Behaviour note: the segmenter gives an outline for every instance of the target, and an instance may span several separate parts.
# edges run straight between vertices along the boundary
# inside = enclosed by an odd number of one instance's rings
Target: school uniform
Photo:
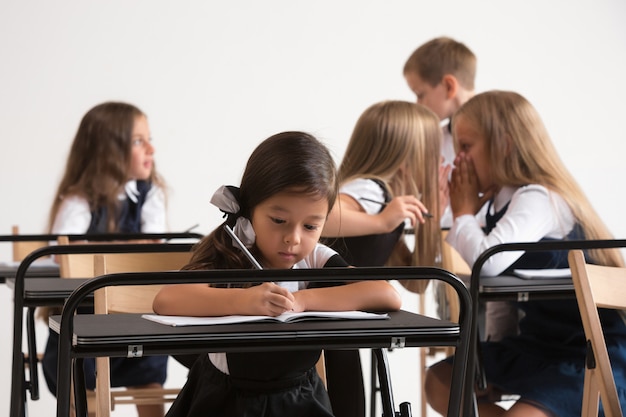
[[[167,417],[208,416],[256,417],[271,416],[333,416],[329,398],[315,367],[321,352],[318,348],[312,350],[296,351],[222,353],[201,354],[192,367],[185,385],[167,413]],[[319,243],[312,253],[293,267],[294,269],[305,268],[340,267],[347,266],[346,262],[333,250]],[[276,282],[292,291],[308,288],[309,282]]]
[[[163,190],[145,181],[132,181],[126,183],[125,192],[120,195],[119,232],[132,233],[142,232],[149,233],[163,233],[166,229],[165,202]],[[106,208],[90,211],[89,204],[83,197],[71,196],[64,199],[54,223],[51,233],[58,234],[90,234],[105,233],[107,229],[108,214]],[[153,356],[138,358],[110,358],[111,374],[111,386],[116,387],[124,387],[139,386],[154,383],[162,384],[166,381],[167,356]],[[42,362],[45,380],[51,392],[56,395],[57,383],[58,334],[50,330]],[[91,390],[95,389],[95,359],[88,358],[84,360],[85,381],[86,387]],[[93,313],[93,308],[80,307],[79,313]]]
[[[326,239],[327,244],[334,249],[352,266],[364,267],[383,266],[389,258],[395,246],[402,236],[405,223],[401,223],[396,229],[389,233],[370,235]],[[374,215],[380,213],[391,199],[391,195],[382,182],[371,179],[356,179],[342,186],[339,192],[355,199],[361,206],[366,213]]]
[[[586,341],[576,299],[558,300],[542,300],[516,303],[524,314],[519,323],[519,334],[506,337],[499,342],[481,342],[481,354],[487,381],[502,392],[519,395],[521,401],[535,405],[556,416],[565,417],[580,416],[581,412],[586,350]],[[567,204],[560,196],[537,184],[517,188],[505,187],[495,198],[488,212],[485,233],[467,215],[457,218],[447,239],[471,265],[479,252],[498,243],[585,239]],[[626,407],[626,326],[623,312],[600,310],[601,318],[622,407]],[[568,268],[567,251],[544,251],[525,254],[521,252],[505,252],[494,256],[484,269],[491,275],[510,272],[515,269]]]
[[[325,355],[325,360],[327,375],[327,387],[336,417],[365,417],[365,392],[362,374],[362,366],[358,350],[326,350]],[[334,249],[352,266],[365,267],[383,266],[389,258],[395,246],[402,236],[404,227],[403,222],[393,232],[382,234],[327,239],[326,242]],[[343,185],[339,192],[350,196],[356,200],[368,214],[378,214],[391,199],[391,195],[382,182],[376,180],[363,178],[354,180]]]

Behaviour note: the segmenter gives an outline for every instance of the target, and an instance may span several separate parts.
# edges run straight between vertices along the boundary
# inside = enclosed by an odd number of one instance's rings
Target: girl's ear
[[[447,74],[443,76],[442,82],[446,90],[446,98],[449,99],[456,97],[459,87],[458,80],[452,74]]]

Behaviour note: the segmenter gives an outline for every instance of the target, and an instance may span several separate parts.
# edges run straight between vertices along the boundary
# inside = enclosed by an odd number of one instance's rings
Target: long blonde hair
[[[489,91],[475,96],[463,105],[455,115],[455,120],[461,117],[473,125],[486,141],[486,147],[494,183],[499,185],[516,187],[532,184],[539,184],[560,195],[567,203],[584,232],[586,239],[612,239],[613,237],[574,178],[562,162],[536,109],[523,97],[515,92],[503,91]],[[618,249],[590,251],[594,261],[604,265],[623,266],[623,259]]]
[[[373,105],[364,111],[358,120],[354,129],[339,170],[340,183],[343,184],[357,178],[365,178],[378,179],[386,185],[392,196],[412,194],[418,197],[435,217],[428,220],[425,225],[416,226],[415,235],[415,250],[413,254],[413,265],[434,266],[440,254],[440,242],[438,174],[440,162],[441,131],[438,118],[433,112],[424,106],[406,101],[384,101]],[[401,175],[403,166],[408,175]]]

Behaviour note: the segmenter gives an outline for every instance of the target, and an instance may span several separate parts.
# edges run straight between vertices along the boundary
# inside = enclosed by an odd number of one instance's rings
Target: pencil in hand
[[[361,197],[360,200],[366,201],[378,204],[384,207],[387,206],[387,203],[363,197]],[[432,218],[435,217],[431,214],[427,212],[421,211],[423,217],[428,218]]]

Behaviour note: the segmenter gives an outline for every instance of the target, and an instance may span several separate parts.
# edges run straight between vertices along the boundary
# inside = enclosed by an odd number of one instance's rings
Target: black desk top
[[[50,261],[46,261],[42,262],[35,262],[31,264],[26,272],[26,277],[59,277],[59,266]],[[4,282],[7,278],[15,278],[19,263],[11,262],[0,262],[0,282]]]
[[[54,306],[62,306],[65,301],[75,289],[88,279],[64,279],[57,277],[28,277],[24,279],[24,294],[23,301],[25,307]],[[8,278],[5,283],[8,287],[13,289],[15,284],[15,278]]]
[[[515,276],[498,276],[494,277],[480,277],[479,293],[483,296],[511,293],[530,292],[534,293],[551,292],[567,292],[574,296],[574,288],[571,278],[561,278],[547,279],[543,278],[533,279],[526,279]]]
[[[169,354],[217,351],[258,351],[327,348],[378,348],[409,347],[452,344],[458,339],[460,328],[458,324],[439,320],[404,311],[390,313],[390,318],[385,320],[325,320],[294,323],[249,323],[203,326],[168,326],[144,319],[138,314],[79,315],[74,318],[73,346],[76,356],[88,357],[93,351],[101,355],[126,357],[131,345],[141,345],[145,355]],[[60,316],[51,316],[49,322],[50,328],[59,333]]]

